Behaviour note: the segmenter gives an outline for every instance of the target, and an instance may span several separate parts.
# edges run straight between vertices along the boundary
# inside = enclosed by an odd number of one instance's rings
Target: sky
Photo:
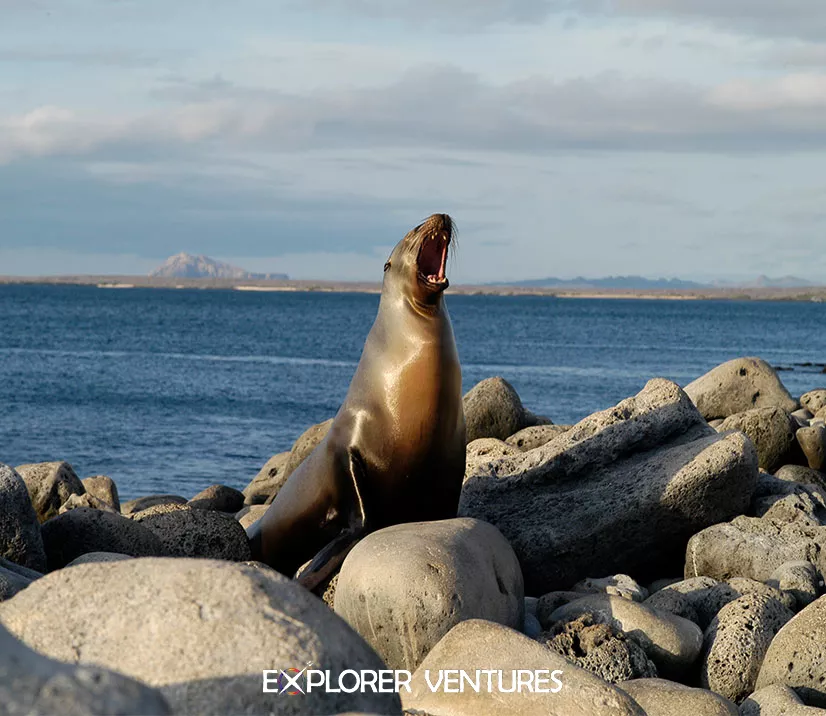
[[[449,272],[454,283],[627,274],[707,280],[793,275],[824,283],[826,274],[826,3],[821,0],[387,0],[0,0],[0,275],[87,273],[142,274],[179,251],[208,255],[260,272],[287,272],[292,278],[379,279],[386,255],[404,233],[434,211],[451,213],[459,228],[459,247]]]

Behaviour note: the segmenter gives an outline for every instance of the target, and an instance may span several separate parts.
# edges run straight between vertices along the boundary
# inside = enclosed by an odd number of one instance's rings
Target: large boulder
[[[737,703],[741,702],[753,691],[765,655],[773,638],[784,624],[794,616],[790,610],[771,597],[755,594],[747,594],[725,605],[711,622],[704,636],[704,654],[701,667],[701,682],[703,686]]]
[[[753,442],[757,450],[759,467],[769,472],[784,464],[784,458],[794,444],[795,436],[790,415],[782,409],[774,407],[754,409],[735,414],[725,419],[717,429],[719,433],[734,430],[744,432]]]
[[[77,508],[51,519],[42,526],[42,535],[50,571],[62,568],[81,555],[90,552],[115,552],[137,557],[142,556],[157,556],[166,554],[163,544],[150,530],[134,521],[117,514],[90,508]]]
[[[480,382],[468,391],[463,398],[463,406],[466,424],[466,439],[468,443],[480,438],[496,438],[503,441],[531,424],[518,394],[509,382],[500,377],[491,377]]]
[[[524,594],[521,570],[513,550],[495,527],[477,520],[462,518],[441,521],[400,524],[370,534],[355,546],[346,559],[339,574],[335,595],[335,611],[372,645],[390,668],[414,670],[435,644],[458,622],[479,617],[521,630],[524,616]]]
[[[566,425],[542,424],[524,428],[507,438],[506,443],[523,451],[527,451],[543,445],[569,430],[571,426]]]
[[[718,366],[684,387],[686,392],[707,420],[723,418],[754,408],[769,407],[778,407],[790,413],[797,409],[797,403],[782,384],[775,371],[770,365],[761,359],[752,357],[747,357],[730,360]]]
[[[680,560],[690,535],[747,510],[758,475],[755,447],[742,433],[716,434],[678,385],[661,378],[650,381],[639,394],[606,411],[589,416],[567,432],[544,445],[514,457],[477,463],[463,485],[459,515],[478,518],[496,525],[513,546],[522,566],[528,595],[538,595],[565,588],[590,575],[625,572],[642,579],[668,573],[674,562]]]
[[[569,621],[585,614],[592,616],[596,621],[608,624],[634,637],[641,645],[660,673],[665,676],[682,676],[689,670],[699,656],[703,642],[703,634],[698,626],[686,619],[617,596],[607,595],[591,595],[564,605],[550,615],[550,619],[555,622]]]
[[[495,623],[473,619],[459,623],[435,646],[411,677],[411,693],[402,692],[403,706],[411,713],[436,714],[448,716],[522,716],[526,714],[541,714],[545,716],[645,716],[644,712],[627,694],[585,670],[576,666],[554,651],[513,630]],[[472,676],[479,670],[501,671],[502,686],[508,693],[499,690],[499,673],[492,674],[490,690],[486,677],[480,678],[479,691],[467,686],[460,691],[441,683],[433,690],[428,683],[436,684],[440,670],[463,670]],[[544,679],[530,691],[526,688],[515,691],[513,680],[514,670],[545,671]]]
[[[655,678],[641,678],[620,683],[619,688],[626,692],[644,709],[647,716],[684,716],[688,713],[692,716],[738,716],[738,709],[731,701],[704,689],[692,688],[676,682]]]
[[[774,685],[760,689],[749,696],[740,707],[739,716],[823,716],[824,711],[816,707],[805,706],[803,702],[797,695],[794,690],[786,686]]]
[[[768,519],[739,516],[730,522],[718,524],[701,531],[691,538],[686,549],[685,577],[707,576],[722,580],[737,576],[745,577],[762,582],[769,580],[775,571],[787,561],[810,561],[822,574],[826,573],[826,527],[801,526]]]
[[[161,716],[170,713],[168,705],[160,693],[132,679],[99,667],[67,665],[38,654],[16,639],[0,623],[0,712],[5,716],[51,716],[55,714],[71,714],[77,716],[130,716],[137,713],[146,716]]]
[[[791,465],[785,465],[775,470],[774,476],[779,479],[785,481],[803,484],[812,484],[820,487],[826,490],[826,473],[800,465],[789,464]]]
[[[159,558],[80,565],[48,575],[0,606],[0,621],[29,646],[46,655],[70,663],[92,663],[116,670],[162,690],[176,714],[333,714],[349,710],[383,713],[399,713],[398,695],[391,693],[329,693],[316,689],[297,699],[263,691],[262,671],[308,667],[330,671],[335,681],[344,669],[385,669],[380,658],[347,624],[301,586],[274,571],[221,561]]]
[[[46,557],[38,519],[31,502],[25,483],[15,470],[8,466],[0,463],[0,557],[40,572],[46,571]]]
[[[772,641],[765,656],[756,685],[757,690],[776,684],[788,686],[794,689],[808,705],[826,707],[826,595],[807,606],[784,625]]]
[[[248,485],[244,489],[245,504],[250,505],[264,504],[267,500],[278,492],[286,480],[286,469],[291,452],[282,452],[271,457]]]
[[[767,584],[780,590],[794,598],[796,610],[800,610],[817,599],[820,589],[820,576],[813,564],[807,561],[791,561],[783,564],[774,571],[767,582]]]
[[[208,487],[194,496],[187,504],[194,509],[217,511],[233,514],[237,512],[243,507],[245,498],[242,492],[225,485],[215,484]]]
[[[252,559],[248,538],[244,529],[233,516],[213,511],[197,509],[182,505],[159,505],[136,514],[133,518],[133,522],[153,533],[164,547],[160,554],[179,557],[193,557],[234,561],[244,561]]]
[[[291,449],[288,460],[281,477],[282,484],[286,481],[289,476],[313,451],[321,441],[325,438],[331,427],[333,422],[333,418],[312,426],[306,430],[297,438]],[[266,499],[265,504],[271,504],[277,493],[277,489]]]
[[[113,507],[117,511],[121,511],[119,495],[116,483],[110,477],[103,475],[98,475],[85,478],[81,481],[87,494],[91,495]]]
[[[73,494],[81,495],[85,492],[85,488],[71,466],[66,462],[58,461],[56,462],[37,463],[20,465],[15,468],[26,484],[33,506],[41,523],[57,515],[62,504]]]

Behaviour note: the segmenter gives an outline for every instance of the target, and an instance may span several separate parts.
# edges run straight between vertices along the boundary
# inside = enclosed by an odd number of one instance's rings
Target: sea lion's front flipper
[[[348,525],[332,540],[315,555],[308,565],[297,572],[294,578],[308,590],[313,591],[328,582],[340,567],[349,552],[368,530],[366,513],[360,485],[364,474],[364,467],[361,457],[356,450],[351,448],[348,454],[346,469],[353,495],[353,499],[348,516]]]

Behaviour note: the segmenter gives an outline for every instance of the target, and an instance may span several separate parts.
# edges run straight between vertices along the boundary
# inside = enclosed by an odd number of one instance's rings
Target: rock
[[[545,425],[537,425],[525,428],[512,435],[505,440],[507,444],[517,448],[521,451],[527,451],[544,445],[551,440],[568,431],[571,426],[564,426],[549,424]]]
[[[818,716],[823,714],[823,710],[813,707],[805,706],[795,692],[787,686],[774,685],[759,690],[744,701],[740,708],[739,716]]]
[[[653,581],[648,585],[649,596],[667,587],[682,581],[682,577],[671,577],[667,578],[660,578]]]
[[[482,618],[516,628],[522,628],[524,616],[524,595],[521,571],[512,549],[496,528],[483,522],[466,518],[394,525],[370,534],[354,547],[342,565],[335,593],[335,611],[371,644],[391,669],[415,669],[433,646],[457,623],[467,619]]]
[[[46,557],[37,516],[33,508],[25,483],[15,470],[8,466],[0,463],[0,557],[40,572],[46,570]]]
[[[663,589],[655,593],[643,602],[645,606],[662,611],[666,611],[686,619],[695,623],[699,623],[699,618],[696,610],[691,600],[684,594],[672,589]]]
[[[538,602],[538,598],[534,597],[525,597],[524,601],[526,614],[531,614],[535,616],[537,612]]]
[[[783,464],[783,460],[793,445],[795,436],[789,414],[780,408],[769,407],[753,409],[730,416],[716,429],[720,432],[734,430],[743,431],[752,441],[756,447],[760,467],[770,472]]]
[[[134,521],[113,513],[87,508],[78,508],[58,516],[43,524],[42,533],[47,559],[49,571],[60,569],[81,555],[91,552],[116,552],[132,556],[156,556],[166,554],[163,544],[153,533]]]
[[[658,676],[656,667],[646,654],[644,649],[633,639],[609,624],[595,623],[592,617],[587,614],[568,622],[559,622],[551,631],[541,634],[537,640],[563,656],[569,661],[609,682],[614,684],[631,679]]]
[[[100,563],[120,561],[134,559],[134,557],[124,554],[109,552],[91,552],[82,555],[73,560],[65,566],[70,567],[82,564]]]
[[[170,713],[168,705],[158,692],[138,682],[102,668],[91,666],[70,666],[43,656],[25,646],[0,625],[0,713],[10,716],[48,716],[54,714],[71,714],[77,716],[129,716],[133,714],[160,716]]]
[[[655,378],[639,394],[606,411],[592,415],[547,444],[514,457],[478,464],[464,482],[458,514],[478,518],[496,525],[512,545],[522,565],[528,595],[537,595],[564,588],[592,574],[630,573],[640,578],[666,573],[680,557],[690,536],[705,527],[746,511],[757,479],[757,457],[752,443],[741,433],[718,435],[706,423],[683,391],[671,381]]]
[[[602,593],[619,596],[633,601],[642,602],[648,597],[648,591],[629,576],[621,574],[600,579],[588,578],[579,582],[572,587],[572,591],[587,593]]]
[[[776,569],[767,581],[768,585],[784,591],[794,597],[796,609],[800,610],[811,603],[818,597],[819,591],[820,578],[813,564],[807,561],[791,561],[783,564]]]
[[[191,557],[235,561],[251,560],[251,552],[245,530],[234,517],[219,512],[197,509],[181,505],[163,505],[145,510],[133,516],[133,521],[154,534],[163,546],[163,554],[179,557]]]
[[[528,426],[524,407],[516,391],[509,382],[500,377],[491,377],[476,384],[463,398],[463,403],[468,443],[480,438],[497,438],[503,441]]]
[[[511,457],[522,453],[519,449],[501,440],[494,438],[480,438],[471,442],[467,445],[466,456],[466,475],[471,474],[477,465],[486,463],[490,461],[505,457]]]
[[[529,427],[549,425],[553,425],[553,421],[546,416],[534,414],[533,412],[525,408],[525,426]],[[569,426],[561,426],[568,428]]]
[[[86,493],[92,495],[113,507],[116,511],[120,511],[120,501],[117,487],[114,481],[108,476],[100,475],[86,478],[81,481],[85,489]]]
[[[215,484],[208,487],[193,497],[187,504],[194,509],[217,511],[234,514],[240,510],[244,505],[245,498],[243,494],[233,488],[219,484]]]
[[[245,530],[253,524],[265,514],[269,507],[268,505],[260,504],[256,504],[252,505],[247,505],[235,515],[235,520],[236,518]]]
[[[798,408],[797,404],[780,381],[774,369],[766,362],[758,358],[747,357],[731,360],[718,366],[685,387],[685,391],[707,420],[727,417],[753,408],[776,407],[791,413]]]
[[[411,712],[456,716],[523,716],[527,714],[541,714],[545,716],[646,716],[628,695],[594,675],[573,665],[562,656],[515,631],[495,623],[474,619],[459,623],[434,647],[413,675],[410,694],[402,692],[403,706]],[[478,670],[501,670],[504,689],[513,689],[512,674],[514,669],[535,671],[562,672],[553,676],[564,685],[558,693],[529,692],[526,688],[519,693],[500,693],[498,689],[498,675],[493,676],[493,688],[489,692],[486,679],[480,684],[479,693],[468,687],[459,693],[447,692],[443,685],[434,691],[427,685],[426,674],[435,683],[440,669],[463,670],[473,675]],[[549,673],[547,681],[541,682],[541,689],[559,688]]]
[[[823,472],[800,465],[785,465],[775,471],[775,477],[785,481],[789,481],[804,484],[813,484],[826,489],[826,476]]]
[[[820,495],[804,486],[799,486],[803,488],[785,496],[770,496],[754,502],[753,507],[755,515],[778,523],[796,524],[802,526],[821,526],[826,523],[826,500]]]
[[[131,500],[122,505],[121,510],[123,515],[132,515],[157,505],[168,504],[187,504],[187,499],[177,495],[149,495]]]
[[[647,716],[684,716],[689,713],[693,716],[738,716],[738,709],[732,702],[716,694],[703,689],[693,688],[671,681],[655,678],[642,678],[620,683],[618,686],[632,697],[644,710]]]
[[[769,579],[776,569],[788,561],[811,561],[822,574],[826,568],[826,527],[809,527],[783,523],[765,519],[740,516],[728,523],[723,523],[707,528],[692,537],[686,549],[685,577],[704,575],[719,579],[740,576],[764,582]]]
[[[383,663],[367,644],[317,598],[292,581],[272,571],[229,562],[198,559],[149,558],[75,566],[48,575],[0,606],[0,621],[31,648],[62,661],[100,664],[160,689],[176,714],[311,714],[332,714],[349,710],[397,714],[400,709],[397,694],[327,693],[316,689],[296,699],[274,693],[262,693],[262,671],[304,667],[309,663],[320,669],[329,669],[334,680],[345,669],[384,669]]]
[[[312,452],[315,448],[326,436],[333,422],[333,418],[312,426],[299,436],[293,445],[286,466],[283,471],[282,484],[286,481],[289,476]],[[271,504],[274,498],[276,493],[273,493],[266,499],[265,504]]]
[[[826,466],[826,429],[822,426],[818,425],[811,427],[803,427],[797,430],[795,434],[797,441],[805,456],[811,469],[822,471]]]
[[[807,410],[813,415],[826,406],[826,388],[821,388],[810,391],[801,396],[800,401],[801,406]]]
[[[7,600],[26,587],[34,581],[42,576],[40,573],[28,569],[15,564],[4,559],[0,558],[0,602]]]
[[[667,612],[657,610],[623,598],[609,595],[591,595],[563,606],[550,615],[553,621],[569,621],[583,614],[592,615],[597,621],[610,624],[635,638],[639,642],[662,675],[669,676],[679,676],[685,674],[699,656],[703,641],[703,633],[696,624]]]
[[[544,595],[537,600],[537,607],[536,614],[542,628],[546,630],[552,629],[554,622],[550,616],[559,608],[564,605],[582,598],[582,593],[570,591],[554,591]]]
[[[32,504],[41,523],[57,515],[62,504],[73,494],[83,494],[86,490],[70,465],[65,462],[48,462],[19,465],[15,468],[19,475],[23,478],[30,496]]]
[[[291,452],[283,452],[272,456],[243,491],[245,498],[245,504],[251,505],[264,504],[268,499],[276,495],[285,481],[286,468]]]
[[[747,594],[725,605],[712,621],[704,635],[704,653],[701,669],[701,682],[703,686],[737,703],[742,702],[754,689],[763,659],[773,638],[784,624],[795,614],[774,599],[760,594]]]
[[[524,619],[522,633],[531,638],[534,639],[538,638],[542,631],[542,628],[537,617],[533,614],[526,613]]]
[[[809,421],[814,417],[812,413],[808,410],[803,408],[790,413],[791,417],[795,422],[798,427],[804,427],[809,425]]]
[[[61,506],[58,513],[62,514],[70,510],[82,507],[101,510],[117,514],[121,514],[112,505],[88,493],[80,494],[72,494]]]
[[[826,707],[826,595],[811,603],[791,619],[781,628],[768,648],[756,685],[756,690],[777,684],[792,687],[807,705]]]

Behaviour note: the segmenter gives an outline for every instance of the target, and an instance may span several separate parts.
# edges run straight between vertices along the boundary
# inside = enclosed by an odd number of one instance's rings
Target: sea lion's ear
[[[391,266],[391,263],[389,259],[385,264],[383,269],[385,273]]]

